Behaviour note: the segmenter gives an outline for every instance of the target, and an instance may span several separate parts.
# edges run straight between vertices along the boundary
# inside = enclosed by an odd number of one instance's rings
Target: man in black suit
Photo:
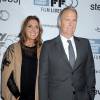
[[[95,92],[95,73],[94,62],[92,53],[89,41],[87,39],[83,38],[75,37],[74,34],[76,28],[77,20],[77,12],[75,8],[71,7],[65,7],[60,13],[58,18],[59,36],[58,35],[55,39],[49,40],[43,43],[43,44],[40,56],[39,73],[39,95],[40,100],[94,100]]]

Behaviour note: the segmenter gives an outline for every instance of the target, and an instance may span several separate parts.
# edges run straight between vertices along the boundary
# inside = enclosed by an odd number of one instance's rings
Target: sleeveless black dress
[[[20,100],[35,100],[35,85],[36,81],[37,67],[37,55],[36,50],[37,52],[36,47],[37,46],[32,47],[28,47],[24,45],[23,44],[21,50],[22,48],[22,59],[21,74],[21,84],[20,82],[21,87]]]

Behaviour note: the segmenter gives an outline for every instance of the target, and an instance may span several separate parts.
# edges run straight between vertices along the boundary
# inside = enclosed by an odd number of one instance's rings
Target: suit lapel
[[[82,52],[80,42],[79,38],[75,37],[74,37],[76,48],[77,53],[77,57],[75,63],[73,70],[75,70],[78,66],[80,63]]]
[[[59,53],[58,52],[59,56],[60,54],[61,60],[62,58],[66,66],[66,63],[68,67],[69,65],[69,67],[72,71],[72,68],[68,60],[67,56],[63,47],[63,44],[62,44],[60,36],[57,37],[56,46]]]
[[[63,58],[64,63],[68,65],[65,66],[68,66],[72,71],[72,68],[68,60],[67,56],[63,47],[63,44],[62,44],[60,36],[58,36],[56,40],[56,47],[59,49],[57,49],[61,58],[62,60]],[[73,70],[77,69],[77,68],[79,65],[81,61],[82,55],[83,53],[81,52],[83,52],[81,48],[80,39],[78,37],[74,37],[76,48],[77,56],[74,67],[73,66]]]

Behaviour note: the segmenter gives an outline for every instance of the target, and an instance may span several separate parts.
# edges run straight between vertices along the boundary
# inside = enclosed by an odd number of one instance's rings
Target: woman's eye
[[[39,29],[38,25],[37,27],[36,25],[36,29]]]
[[[32,27],[30,24],[28,27]]]

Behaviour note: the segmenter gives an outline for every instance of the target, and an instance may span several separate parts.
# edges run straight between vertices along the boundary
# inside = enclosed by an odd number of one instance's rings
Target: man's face
[[[62,35],[68,38],[69,38],[74,35],[75,29],[76,29],[77,17],[75,12],[71,10],[67,10],[65,11],[64,11],[61,17],[61,20],[59,24],[61,32]]]

